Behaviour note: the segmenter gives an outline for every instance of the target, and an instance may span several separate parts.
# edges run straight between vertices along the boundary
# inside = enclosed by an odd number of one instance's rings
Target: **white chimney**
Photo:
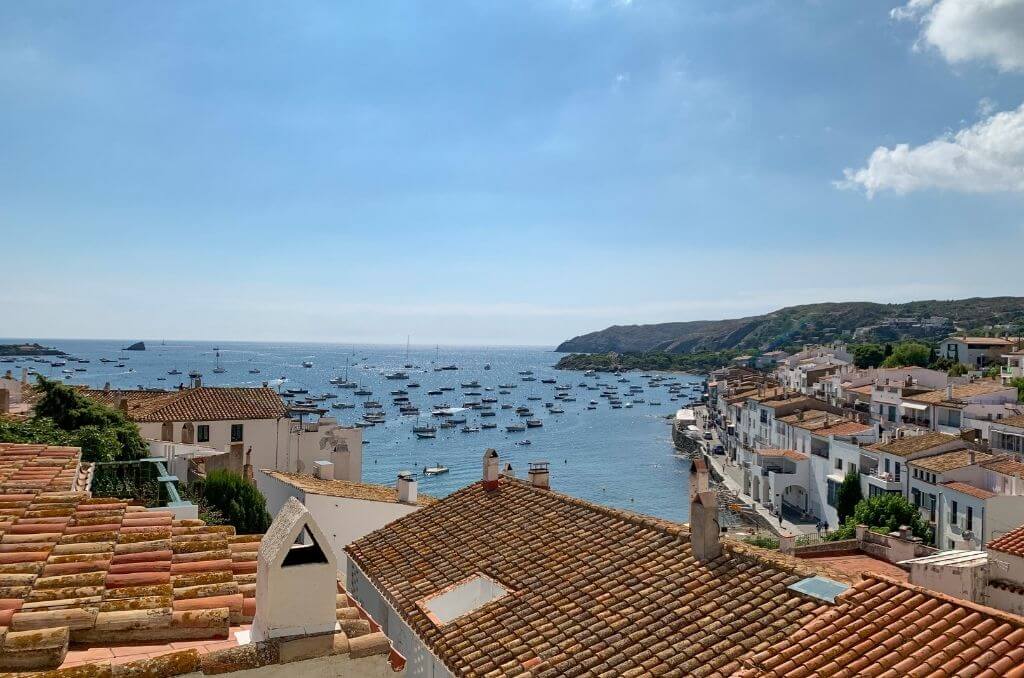
[[[500,459],[497,451],[489,448],[485,452],[483,459],[483,468],[482,481],[485,490],[490,491],[497,490],[499,482],[499,470]]]
[[[542,489],[549,489],[549,480],[550,476],[549,467],[549,462],[545,461],[534,461],[529,464],[528,476],[531,483],[534,487]]]
[[[417,501],[418,482],[409,471],[404,471],[398,474],[397,485],[398,502],[405,504],[416,505]]]
[[[313,473],[314,477],[327,480],[334,480],[334,463],[325,460],[313,461]]]
[[[506,463],[505,468],[502,470],[501,475],[508,478],[516,478],[515,473],[511,463]]]
[[[946,392],[946,400],[953,400],[953,383],[948,383],[945,390]]]

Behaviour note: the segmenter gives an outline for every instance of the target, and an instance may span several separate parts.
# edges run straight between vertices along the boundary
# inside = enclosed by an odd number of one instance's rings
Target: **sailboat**
[[[220,361],[220,354],[218,349],[215,354],[216,356],[216,365],[212,372],[218,374],[225,373],[226,369],[221,366]]]
[[[434,370],[435,372],[444,371],[448,371],[457,370],[458,368],[455,364],[445,365],[438,365],[439,359],[439,346],[436,346],[436,353]]]
[[[407,335],[407,342],[405,356],[405,360],[404,369],[411,369],[415,366],[409,362],[410,335]]]

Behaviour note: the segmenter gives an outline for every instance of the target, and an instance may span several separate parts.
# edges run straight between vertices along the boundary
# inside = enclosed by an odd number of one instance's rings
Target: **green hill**
[[[614,326],[567,340],[555,349],[559,352],[594,353],[638,353],[654,351],[679,354],[732,350],[754,352],[795,348],[807,343],[818,343],[841,339],[853,341],[897,341],[911,338],[934,342],[958,330],[988,334],[1024,334],[1024,297],[994,297],[942,301],[936,300],[891,304],[864,302],[823,303],[788,307],[762,315],[736,319],[682,322],[645,325]]]

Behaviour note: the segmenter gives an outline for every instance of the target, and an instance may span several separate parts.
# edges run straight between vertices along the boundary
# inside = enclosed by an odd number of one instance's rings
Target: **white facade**
[[[395,501],[380,501],[333,496],[306,490],[261,471],[256,471],[257,486],[267,499],[267,510],[274,515],[292,496],[305,505],[324,533],[338,562],[338,570],[343,573],[347,571],[347,556],[344,552],[345,546],[377,529],[420,508],[418,504],[406,504]]]
[[[949,337],[940,344],[939,356],[954,360],[973,368],[980,368],[1002,361],[1002,355],[1012,348],[1012,343],[1005,339],[980,337]]]

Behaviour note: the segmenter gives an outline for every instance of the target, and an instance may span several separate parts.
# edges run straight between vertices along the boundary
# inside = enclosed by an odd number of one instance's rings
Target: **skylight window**
[[[419,605],[436,625],[441,626],[478,609],[491,602],[501,599],[510,593],[508,589],[483,574],[476,574],[443,591],[421,600]]]
[[[797,582],[788,587],[791,590],[804,594],[831,604],[835,604],[837,596],[849,589],[849,585],[830,579],[823,577],[815,576]]]

